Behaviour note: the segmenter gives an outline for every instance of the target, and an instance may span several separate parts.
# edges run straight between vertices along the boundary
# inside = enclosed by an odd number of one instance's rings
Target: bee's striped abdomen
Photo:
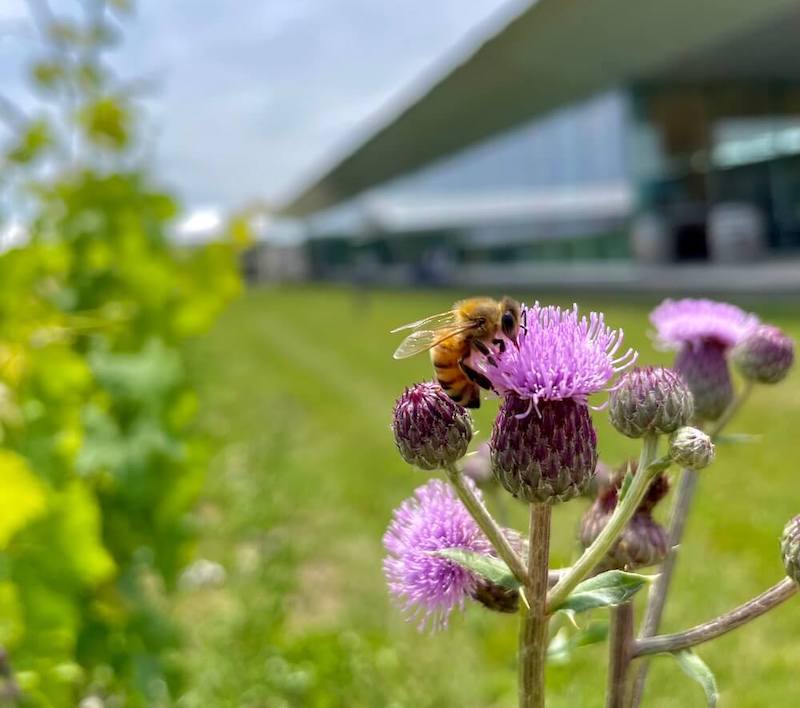
[[[478,408],[480,404],[480,391],[477,385],[470,381],[465,375],[461,368],[460,363],[463,357],[469,353],[469,343],[460,337],[455,337],[438,345],[431,350],[431,358],[434,368],[437,381],[450,398],[464,407]]]

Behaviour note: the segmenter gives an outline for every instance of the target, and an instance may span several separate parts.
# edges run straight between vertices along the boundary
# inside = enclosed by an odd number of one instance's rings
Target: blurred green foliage
[[[186,378],[181,342],[208,329],[223,306],[240,291],[234,239],[194,249],[178,249],[168,240],[169,224],[179,211],[174,199],[156,187],[134,158],[136,114],[133,101],[118,88],[102,57],[115,40],[104,4],[88,2],[85,15],[58,20],[37,2],[45,56],[34,63],[31,75],[49,108],[31,116],[20,114],[4,147],[1,178],[13,217],[24,220],[29,244],[0,254],[0,644],[8,655],[15,675],[2,686],[2,695],[32,706],[74,706],[83,696],[96,695],[109,705],[146,706],[166,704],[181,691],[180,632],[169,616],[168,598],[182,569],[193,556],[192,510],[203,483],[209,448],[192,430],[198,401]],[[111,4],[124,12],[128,3]]]

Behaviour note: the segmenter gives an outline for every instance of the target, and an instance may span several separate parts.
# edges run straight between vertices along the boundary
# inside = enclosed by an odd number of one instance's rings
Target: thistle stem
[[[585,577],[591,573],[612,547],[643,499],[652,480],[660,468],[650,466],[656,459],[658,439],[657,435],[648,435],[643,438],[643,444],[637,471],[625,496],[618,504],[609,521],[594,541],[559,581],[548,595],[547,604],[551,612],[564,602],[571,592]]]
[[[634,644],[634,612],[632,602],[627,602],[621,605],[611,608],[611,617],[609,643],[609,659],[608,682],[606,701],[606,708],[625,708],[628,691],[628,671],[633,654]]]
[[[499,557],[503,560],[519,582],[525,585],[527,581],[528,573],[524,562],[511,545],[503,531],[488,511],[471,486],[467,484],[464,477],[455,466],[451,465],[445,469],[447,475],[459,498],[497,552]]]
[[[659,570],[659,573],[649,595],[640,637],[651,637],[657,633],[663,613],[677,558],[678,549],[682,538],[698,482],[698,472],[690,469],[683,469],[679,483],[669,525],[669,551]],[[642,698],[650,663],[644,660],[638,667],[634,684],[632,699],[632,706],[638,706]]]
[[[634,644],[633,656],[637,657],[660,653],[680,651],[714,639],[743,625],[757,618],[776,607],[797,593],[798,585],[791,579],[786,577],[761,594],[729,612],[707,622],[678,633],[655,636],[638,640]]]
[[[547,638],[548,620],[546,612],[550,535],[551,505],[533,502],[530,507],[529,553],[528,558],[529,574],[525,589],[528,608],[521,605],[522,617],[519,640],[519,708],[543,708],[545,695],[544,674],[548,636]]]
[[[683,469],[671,515],[669,531],[669,552],[660,569],[658,577],[648,597],[648,602],[642,628],[639,635],[640,639],[654,636],[659,630],[677,559],[678,550],[682,540],[686,524],[692,505],[698,481],[698,474],[695,470]],[[723,414],[708,432],[712,440],[718,436],[742,406],[753,390],[753,383],[748,381]],[[649,668],[649,661],[643,661],[638,668],[635,681],[631,703],[631,708],[638,708],[641,702]]]

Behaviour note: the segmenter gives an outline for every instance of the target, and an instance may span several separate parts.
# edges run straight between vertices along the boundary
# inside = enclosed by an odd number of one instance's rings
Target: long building
[[[790,0],[670,0],[538,0],[498,28],[439,77],[422,79],[416,97],[303,188],[281,211],[305,223],[313,271],[321,277],[380,277],[382,281],[450,282],[456,271],[491,282],[494,265],[517,271],[522,281],[532,273],[557,273],[552,264],[570,264],[574,273],[599,273],[611,281],[651,278],[668,263],[688,263],[688,282],[697,277],[696,263],[752,264],[756,260],[778,260],[791,282],[785,259],[800,246],[800,7]]]

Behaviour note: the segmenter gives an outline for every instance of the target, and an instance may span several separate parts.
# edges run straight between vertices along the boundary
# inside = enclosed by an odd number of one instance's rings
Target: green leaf
[[[35,120],[25,127],[21,133],[17,142],[6,154],[6,158],[10,161],[20,165],[30,163],[40,157],[45,150],[53,144],[53,138],[48,124],[42,120]]]
[[[445,548],[430,553],[454,562],[468,570],[477,574],[494,584],[513,590],[519,588],[521,584],[502,560],[493,556],[489,556],[459,548]]]
[[[715,677],[713,673],[701,658],[691,650],[683,650],[672,654],[677,661],[684,673],[701,685],[705,693],[708,707],[715,708],[717,704],[719,694]]]
[[[565,629],[558,632],[549,645],[547,651],[547,660],[555,664],[565,664],[570,660],[575,650],[581,647],[605,641],[608,635],[608,622],[591,622],[587,627],[571,634]]]
[[[2,491],[0,498],[0,550],[4,550],[15,534],[45,512],[47,505],[46,489],[29,467],[24,458],[10,451],[0,450],[0,487]]]
[[[611,570],[581,582],[568,597],[556,610],[563,611],[581,612],[602,607],[619,605],[628,601],[645,585],[653,580],[656,576],[641,575],[617,570]]]

